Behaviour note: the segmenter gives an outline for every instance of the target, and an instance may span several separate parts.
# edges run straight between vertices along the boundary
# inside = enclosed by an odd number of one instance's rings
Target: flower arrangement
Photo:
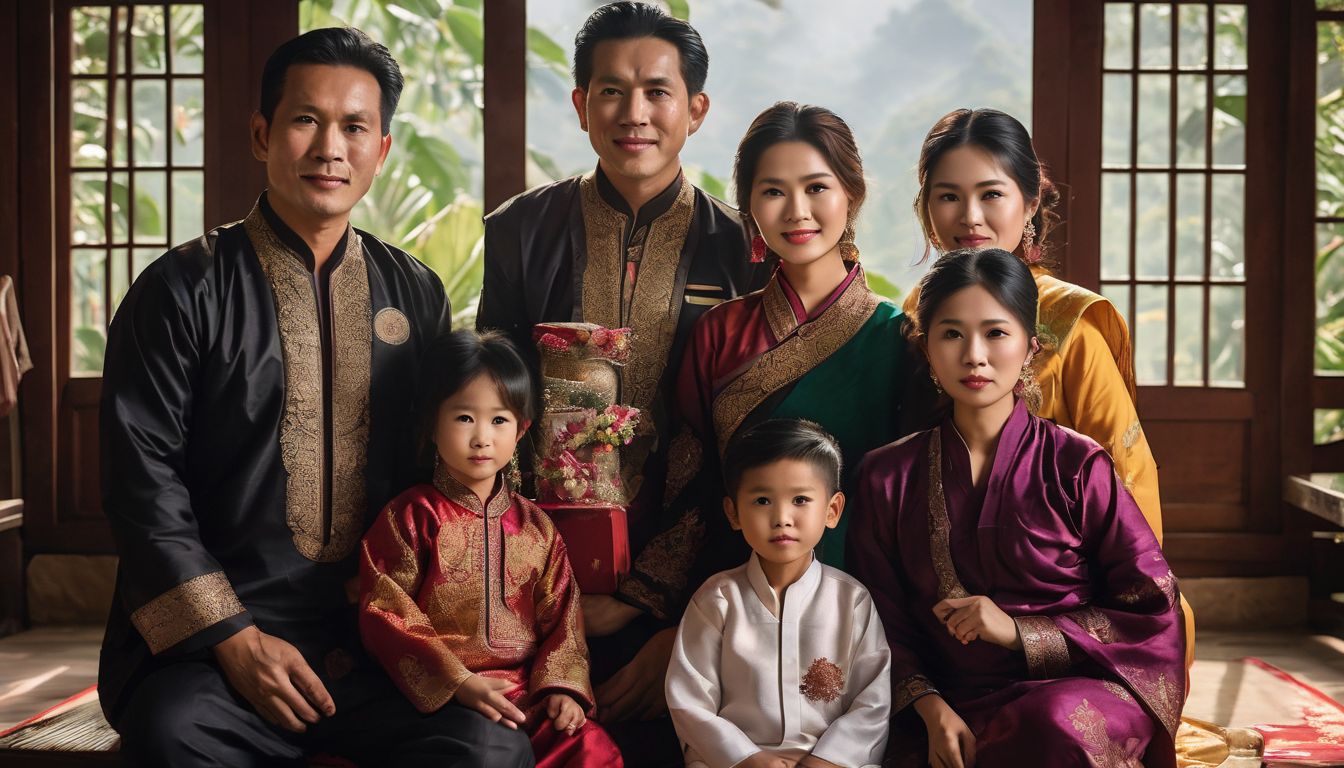
[[[611,329],[588,323],[544,323],[534,326],[533,338],[539,349],[545,353],[577,357],[581,359],[600,358],[616,364],[622,364],[628,361],[631,349],[632,331],[628,328]]]
[[[548,442],[536,466],[539,499],[544,502],[595,503],[623,504],[626,500],[620,477],[618,448],[633,441],[640,410],[620,405],[610,405],[603,409],[576,409],[546,414],[548,419],[561,421],[550,429]]]

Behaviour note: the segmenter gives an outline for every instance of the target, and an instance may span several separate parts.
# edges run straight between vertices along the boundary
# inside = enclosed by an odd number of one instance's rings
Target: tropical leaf
[[[528,49],[546,63],[556,66],[562,71],[568,71],[569,63],[565,49],[543,32],[535,27],[529,26],[527,30]]]
[[[669,9],[670,14],[676,18],[686,21],[690,21],[690,5],[688,0],[667,0],[667,4]]]
[[[902,289],[889,279],[881,274],[865,269],[864,273],[870,289],[878,295],[891,301],[899,306],[903,293]]]
[[[478,66],[484,66],[484,46],[483,23],[481,14],[465,8],[453,7],[445,10],[442,17],[451,32],[453,41],[465,51]]]

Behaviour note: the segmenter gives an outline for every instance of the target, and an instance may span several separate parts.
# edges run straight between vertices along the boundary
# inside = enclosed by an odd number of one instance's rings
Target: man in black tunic
[[[251,121],[254,154],[267,165],[268,187],[248,217],[173,249],[144,270],[121,304],[109,332],[101,408],[104,504],[121,555],[115,598],[102,650],[98,682],[104,712],[123,737],[123,752],[133,765],[210,766],[301,764],[314,751],[347,756],[362,765],[507,766],[533,764],[527,737],[453,703],[423,718],[361,651],[349,585],[357,570],[358,543],[371,516],[412,481],[411,409],[421,349],[448,326],[449,310],[440,279],[411,256],[349,226],[349,214],[381,168],[390,146],[390,123],[403,82],[389,51],[355,29],[323,29],[296,38],[275,51],[264,69],[261,106]]]
[[[477,319],[478,329],[502,329],[536,360],[531,328],[539,322],[582,321],[634,330],[632,358],[619,372],[619,401],[643,410],[638,436],[621,454],[622,476],[631,495],[630,530],[634,567],[615,596],[584,596],[584,613],[603,724],[665,712],[661,685],[680,608],[664,596],[681,592],[702,532],[687,530],[688,522],[663,516],[663,494],[675,430],[669,410],[677,372],[692,325],[711,306],[762,286],[769,277],[763,266],[749,263],[750,247],[737,212],[694,186],[683,175],[678,153],[708,113],[709,99],[704,90],[709,58],[699,34],[688,24],[645,2],[613,2],[594,11],[575,37],[573,105],[599,159],[595,171],[524,192],[485,217],[484,282]],[[612,729],[629,762],[631,741]]]

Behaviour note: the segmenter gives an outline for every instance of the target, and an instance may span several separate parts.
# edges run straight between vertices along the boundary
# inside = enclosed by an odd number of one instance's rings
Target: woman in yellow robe
[[[997,110],[960,110],[947,114],[936,123],[925,138],[918,167],[920,189],[914,205],[930,247],[942,250],[997,247],[1018,254],[1032,268],[1039,294],[1037,332],[1043,347],[1031,364],[1042,394],[1038,415],[1094,439],[1109,452],[1123,484],[1131,492],[1160,543],[1163,537],[1157,466],[1137,414],[1135,377],[1128,326],[1112,303],[1100,295],[1054,277],[1042,263],[1043,244],[1058,217],[1054,210],[1060,194],[1044,173],[1025,128],[1014,118]],[[1186,667],[1193,663],[1195,630],[1192,610],[1181,597],[1186,631]],[[907,315],[912,312],[919,295],[913,291],[904,304]]]

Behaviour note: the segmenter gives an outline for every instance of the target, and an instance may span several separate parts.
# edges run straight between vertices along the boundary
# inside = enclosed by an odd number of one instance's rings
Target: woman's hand
[[[928,734],[929,748],[928,762],[934,768],[974,768],[976,760],[975,751],[975,738],[963,719],[937,694],[928,694],[917,699],[913,705],[925,723]]]
[[[1015,621],[1005,613],[987,596],[973,596],[965,598],[951,598],[940,601],[933,608],[933,612],[945,626],[950,634],[964,645],[976,639],[981,639],[1011,650],[1021,650],[1022,646]]]
[[[763,750],[757,752],[736,764],[735,768],[794,768],[798,765],[798,761],[770,751]]]
[[[666,628],[652,636],[630,662],[597,688],[596,693],[600,717],[603,723],[631,720],[650,720],[667,713],[664,684],[675,638],[676,628]]]
[[[515,688],[515,684],[508,681],[473,674],[461,683],[453,697],[461,705],[474,710],[494,722],[498,722],[515,730],[527,720],[525,714],[505,697],[504,692]]]
[[[613,634],[623,628],[641,613],[640,609],[605,595],[581,595],[581,604],[585,635],[589,637],[600,637]]]
[[[583,726],[586,721],[583,709],[571,696],[561,693],[554,693],[545,698],[545,710],[547,717],[551,719],[555,730],[564,732],[569,736],[573,736],[577,730]]]

